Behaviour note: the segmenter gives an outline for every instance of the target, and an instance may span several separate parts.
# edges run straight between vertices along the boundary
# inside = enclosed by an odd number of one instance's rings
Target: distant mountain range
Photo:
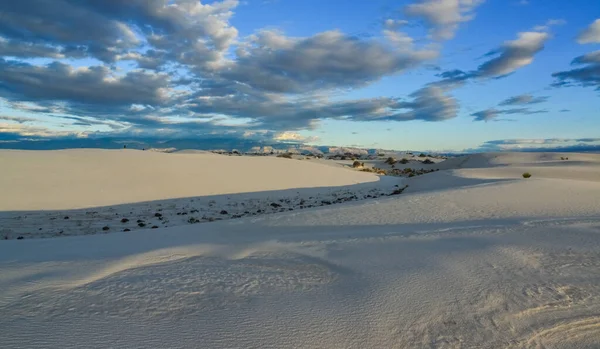
[[[381,153],[396,153],[407,152],[420,153],[421,151],[412,150],[402,151],[371,148],[325,146],[315,146],[298,143],[268,142],[236,138],[220,137],[221,138],[198,139],[174,139],[170,140],[152,139],[104,138],[77,138],[43,139],[11,140],[0,141],[0,149],[43,150],[71,149],[78,148],[121,149],[125,147],[129,149],[150,150],[168,152],[190,149],[194,150],[217,151],[229,152],[234,150],[242,153],[275,154],[288,152],[302,154],[342,154],[346,153],[371,155]],[[530,148],[509,150],[517,152],[600,152],[600,145],[590,145],[580,144],[575,146],[547,148]],[[450,156],[464,154],[464,152],[426,152],[432,154]],[[478,152],[476,150],[472,150],[466,153]]]
[[[118,149],[126,148],[130,149],[151,150],[169,152],[188,149],[214,151],[237,151],[241,153],[260,153],[265,154],[286,152],[304,154],[341,154],[345,153],[362,154],[376,154],[383,151],[379,149],[367,149],[352,147],[318,146],[314,146],[297,143],[285,143],[279,142],[267,143],[251,140],[241,140],[237,138],[183,139],[164,140],[152,139],[99,138],[80,138],[76,139],[40,139],[8,141],[0,142],[0,149],[43,150],[51,150],[81,148]]]

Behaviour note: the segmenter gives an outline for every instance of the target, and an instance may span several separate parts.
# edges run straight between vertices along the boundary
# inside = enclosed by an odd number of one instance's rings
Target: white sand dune
[[[0,241],[0,347],[9,348],[375,348],[600,348],[600,180],[600,155],[568,154],[569,161],[556,160],[556,154],[486,154],[450,160],[451,169],[407,180],[410,187],[404,194],[319,208],[205,224],[101,235],[43,239]],[[519,176],[525,169],[534,176],[528,180]],[[295,161],[304,167],[310,162]]]
[[[0,211],[23,210],[74,209],[176,198],[289,189],[352,185],[360,183],[376,182],[380,179],[373,174],[345,171],[339,168],[272,157],[228,157],[209,153],[173,154],[127,150],[74,149],[58,151],[0,151],[0,163],[2,167],[0,178]]]
[[[84,235],[184,225],[303,209],[379,197],[391,194],[403,184],[401,179],[348,170],[340,166],[326,166],[322,163],[270,157],[232,157],[207,153],[171,154],[130,150],[79,150],[33,152],[29,151],[0,151],[0,162],[4,165],[0,177],[0,239],[12,239]]]

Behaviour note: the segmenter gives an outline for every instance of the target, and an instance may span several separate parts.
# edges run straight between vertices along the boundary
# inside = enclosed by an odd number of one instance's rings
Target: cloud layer
[[[461,101],[455,97],[455,91],[470,83],[489,83],[515,73],[532,64],[551,37],[550,28],[565,21],[549,20],[543,25],[517,33],[508,41],[486,43],[491,50],[470,70],[440,70],[436,80],[411,88],[412,92],[400,95],[393,90],[385,97],[361,98],[354,92],[385,79],[414,73],[433,74],[425,68],[438,64],[445,44],[459,33],[460,27],[475,19],[479,8],[486,5],[486,0],[415,0],[393,13],[400,18],[383,18],[381,31],[370,37],[359,37],[334,29],[301,36],[291,36],[278,29],[256,28],[255,32],[240,34],[231,22],[243,3],[237,0],[200,1],[196,0],[22,0],[0,2],[0,80],[0,104],[15,115],[1,115],[0,137],[93,137],[106,135],[124,137],[214,137],[218,135],[263,141],[291,142],[314,141],[301,135],[303,131],[315,130],[323,120],[403,122],[408,121],[441,122],[470,114],[461,110]],[[555,86],[600,86],[600,50],[573,59],[573,69],[554,73]],[[497,120],[504,115],[524,115],[544,113],[545,109],[531,110],[529,106],[546,103],[549,97],[522,94],[508,98],[496,105],[471,114],[477,122]],[[577,40],[581,43],[599,43],[600,19],[581,32]]]

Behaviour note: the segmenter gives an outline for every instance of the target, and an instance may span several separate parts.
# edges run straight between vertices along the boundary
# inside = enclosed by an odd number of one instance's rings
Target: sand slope
[[[340,186],[379,181],[374,174],[346,171],[343,169],[306,162],[272,157],[230,157],[207,153],[164,153],[133,150],[113,150],[75,149],[58,151],[0,151],[0,162],[2,169],[0,176],[0,211],[15,210],[72,209],[187,197],[301,188]]]
[[[106,347],[129,348],[474,348],[598,348],[600,343],[600,187],[596,157],[574,165],[565,162],[555,165],[560,178],[540,175],[545,155],[510,154],[511,162],[496,166],[447,170],[409,180],[410,190],[401,195],[312,209],[206,224],[112,234],[48,239],[0,241],[0,348],[102,348]],[[505,167],[532,168],[533,177],[526,180],[503,172]]]
[[[330,205],[379,197],[392,194],[402,186],[402,178],[380,177],[373,174],[353,171],[340,166],[327,166],[323,163],[268,157],[231,157],[207,153],[169,154],[155,152],[90,150],[79,150],[31,152],[23,151],[0,151],[0,161],[3,165],[0,183],[0,239],[24,239],[98,234],[185,225],[269,214]]]

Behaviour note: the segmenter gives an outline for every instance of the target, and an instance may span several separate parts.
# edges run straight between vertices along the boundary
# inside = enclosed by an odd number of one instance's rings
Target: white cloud
[[[460,24],[474,19],[475,15],[474,10],[486,0],[422,0],[418,3],[409,5],[405,7],[405,12],[408,16],[423,18],[431,27],[431,36],[437,40],[447,40],[453,38]]]
[[[318,140],[318,137],[310,136],[312,137],[306,137],[301,135],[296,132],[288,131],[284,131],[286,132],[281,132],[274,135],[273,140],[277,141],[290,142],[295,142],[308,143],[313,142]]]
[[[409,22],[406,20],[400,20],[388,19],[384,21],[384,27],[389,30],[395,30],[399,28],[408,24]]]
[[[577,38],[577,42],[580,44],[600,43],[600,19],[597,19],[587,28],[582,32],[581,32]]]
[[[534,27],[533,30],[535,31],[544,32],[549,30],[553,26],[557,26],[564,25],[568,22],[562,19],[550,19],[543,25],[539,25]]]
[[[277,31],[262,31],[250,38],[246,45],[238,50],[239,57],[236,62],[232,62],[221,74],[223,78],[239,82],[264,91],[283,93],[299,93],[343,87],[360,87],[376,81],[385,76],[395,74],[417,66],[426,61],[437,57],[438,52],[433,50],[415,50],[409,37],[398,32],[389,31],[385,32],[392,44],[371,39],[359,39],[336,30],[318,33],[309,37],[288,37]]]
[[[470,115],[475,117],[473,121],[482,121],[486,122],[500,120],[497,118],[501,115],[530,115],[546,113],[548,112],[545,110],[533,110],[526,108],[519,108],[505,109],[499,110],[494,108],[490,108],[485,110],[479,111]]]
[[[508,41],[503,44],[499,49],[491,53],[499,55],[495,58],[486,62],[479,67],[478,72],[478,76],[485,77],[496,77],[509,74],[532,63],[535,55],[543,49],[546,41],[550,38],[550,34],[543,32],[520,32],[516,40]]]
[[[86,133],[81,132],[63,131],[52,130],[44,127],[24,125],[18,124],[0,123],[0,134],[17,134],[21,137],[63,137],[70,136],[81,137],[85,137]]]

